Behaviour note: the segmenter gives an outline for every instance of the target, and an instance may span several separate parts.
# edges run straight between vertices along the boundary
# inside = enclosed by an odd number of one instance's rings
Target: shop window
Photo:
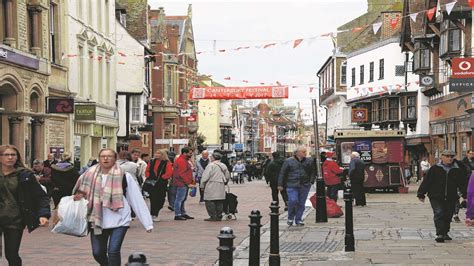
[[[379,122],[380,120],[379,116],[380,112],[379,107],[380,109],[380,101],[378,100],[372,102],[372,107],[371,114],[372,122]]]
[[[389,104],[388,99],[385,99],[381,100],[381,105],[379,117],[379,121],[384,121],[388,120],[389,115]]]
[[[407,99],[407,118],[410,119],[416,119],[417,117],[416,111],[417,107],[416,101],[417,97],[415,96],[408,96]]]

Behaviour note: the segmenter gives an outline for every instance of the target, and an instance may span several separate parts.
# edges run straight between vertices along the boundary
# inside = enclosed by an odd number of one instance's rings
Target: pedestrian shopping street
[[[354,207],[355,252],[344,252],[344,216],[340,218],[329,218],[328,223],[315,223],[315,210],[307,206],[305,227],[287,227],[285,212],[280,217],[280,252],[282,265],[327,265],[408,264],[438,264],[469,265],[474,258],[474,230],[461,223],[452,223],[451,235],[454,240],[444,243],[436,243],[431,209],[428,202],[420,203],[416,198],[416,186],[410,186],[409,194],[387,193],[367,194],[367,207]],[[248,265],[249,223],[248,216],[252,209],[258,209],[262,212],[261,264],[268,264],[269,246],[269,207],[271,191],[264,181],[255,181],[242,184],[231,184],[231,191],[239,197],[237,220],[217,222],[206,222],[202,220],[207,217],[204,205],[199,205],[198,198],[188,198],[187,212],[197,218],[195,220],[181,221],[173,221],[174,214],[165,208],[160,213],[161,222],[155,223],[155,229],[151,234],[147,234],[138,221],[134,221],[124,241],[122,249],[122,261],[126,261],[128,255],[136,251],[145,252],[150,265],[210,265],[215,263],[218,258],[218,242],[217,235],[222,227],[229,226],[234,230],[235,240],[234,265]],[[30,234],[24,233],[20,254],[27,265],[96,265],[90,253],[90,237],[80,238],[50,233],[48,228],[41,228]],[[465,209],[461,209],[460,214],[462,222]],[[339,205],[343,204],[342,200],[338,200]],[[1,265],[6,265],[4,258]]]

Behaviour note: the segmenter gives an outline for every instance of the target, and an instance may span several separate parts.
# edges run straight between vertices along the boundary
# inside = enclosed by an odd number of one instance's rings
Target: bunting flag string
[[[339,33],[350,32],[354,33],[359,32],[372,25],[373,34],[377,34],[382,25],[382,22],[376,22],[370,25],[363,25],[354,28],[329,32],[306,38],[302,38],[277,42],[272,42],[251,46],[240,46],[235,48],[221,49],[209,51],[199,51],[194,54],[200,55],[208,53],[214,55],[217,51],[220,55],[222,53],[237,52],[253,48],[260,49],[266,49],[278,46],[285,46],[291,43],[293,49],[300,47],[302,42],[305,41],[310,45],[317,39],[326,39],[329,37],[336,45],[335,36]],[[392,29],[396,29],[400,22],[400,18],[409,17],[414,22],[416,22],[418,14],[425,13],[429,21],[432,21],[438,11],[441,11],[441,6],[445,6],[446,11],[449,15],[452,11],[458,0],[453,1],[440,6],[439,1],[437,6],[429,9],[411,13],[406,16],[397,15],[395,18],[389,18],[389,22]],[[177,54],[160,52],[154,55],[141,55],[133,54],[133,56],[149,58],[151,57],[168,56],[177,56],[190,55],[195,53],[179,53]],[[64,59],[81,58],[76,54],[68,54],[61,57]],[[117,51],[117,55],[111,55],[111,57],[117,56],[122,57],[132,56],[122,51]],[[474,9],[474,0],[468,0],[470,7]],[[102,60],[102,58],[91,58],[89,59]],[[110,57],[106,58],[110,60]]]
[[[370,93],[376,93],[381,96],[385,93],[391,94],[395,91],[397,93],[401,91],[402,87],[406,87],[406,88],[410,87],[415,84],[415,85],[419,85],[419,81],[413,81],[415,82],[410,82],[401,84],[397,84],[383,85],[376,87],[350,87],[349,90],[353,89],[359,97],[362,96],[368,96],[370,91]]]

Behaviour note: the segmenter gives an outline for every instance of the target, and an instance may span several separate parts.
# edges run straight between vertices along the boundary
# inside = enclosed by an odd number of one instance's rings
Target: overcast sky
[[[167,1],[148,0],[153,10],[163,6],[167,15],[187,15],[188,4],[192,4],[193,16],[193,26],[197,52],[205,52],[198,55],[198,70],[200,74],[212,75],[214,80],[227,86],[258,86],[262,82],[267,84],[279,82],[290,86],[290,100],[285,100],[285,105],[293,105],[300,101],[305,113],[311,113],[311,98],[317,98],[318,93],[316,88],[310,93],[310,87],[317,87],[317,81],[316,72],[331,54],[333,47],[330,38],[319,35],[335,31],[337,27],[365,13],[367,9],[367,1],[361,0],[338,0],[286,1],[184,1],[177,0]],[[226,51],[250,45],[250,49],[222,53],[217,51],[225,49]],[[301,38],[305,40],[297,47],[293,49],[293,41]],[[263,49],[254,48],[263,45],[277,43],[277,45]],[[228,76],[232,80],[224,80]],[[246,84],[243,80],[250,81]]]

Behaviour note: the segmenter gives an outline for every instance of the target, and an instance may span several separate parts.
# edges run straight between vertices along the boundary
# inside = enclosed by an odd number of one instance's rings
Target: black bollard
[[[235,248],[233,245],[233,241],[235,237],[234,233],[233,235],[233,230],[229,227],[224,227],[220,230],[220,234],[216,237],[219,239],[219,247],[216,249],[219,250],[219,265],[222,266],[229,266],[233,265],[233,250],[234,252]]]
[[[271,210],[270,217],[271,221],[270,222],[270,246],[269,265],[272,266],[279,266],[280,264],[279,245],[279,209],[278,202],[272,200],[270,208]]]
[[[148,266],[147,259],[144,253],[138,252],[136,252],[129,256],[127,265],[126,263],[125,265],[128,266]]]
[[[326,199],[325,190],[325,185],[324,180],[321,176],[317,178],[316,183],[316,192],[317,196],[316,200],[316,223],[319,223],[328,222],[327,213]]]
[[[250,231],[250,237],[249,258],[249,265],[259,265],[260,263],[260,237],[261,219],[262,217],[259,210],[252,210],[250,217],[249,215],[250,221],[250,225],[249,223]]]
[[[344,192],[345,210],[346,214],[345,215],[345,250],[346,252],[351,251],[355,251],[355,249],[354,244],[355,244],[353,228],[353,208],[352,203],[353,195],[351,190],[348,186],[348,188],[346,188]]]

